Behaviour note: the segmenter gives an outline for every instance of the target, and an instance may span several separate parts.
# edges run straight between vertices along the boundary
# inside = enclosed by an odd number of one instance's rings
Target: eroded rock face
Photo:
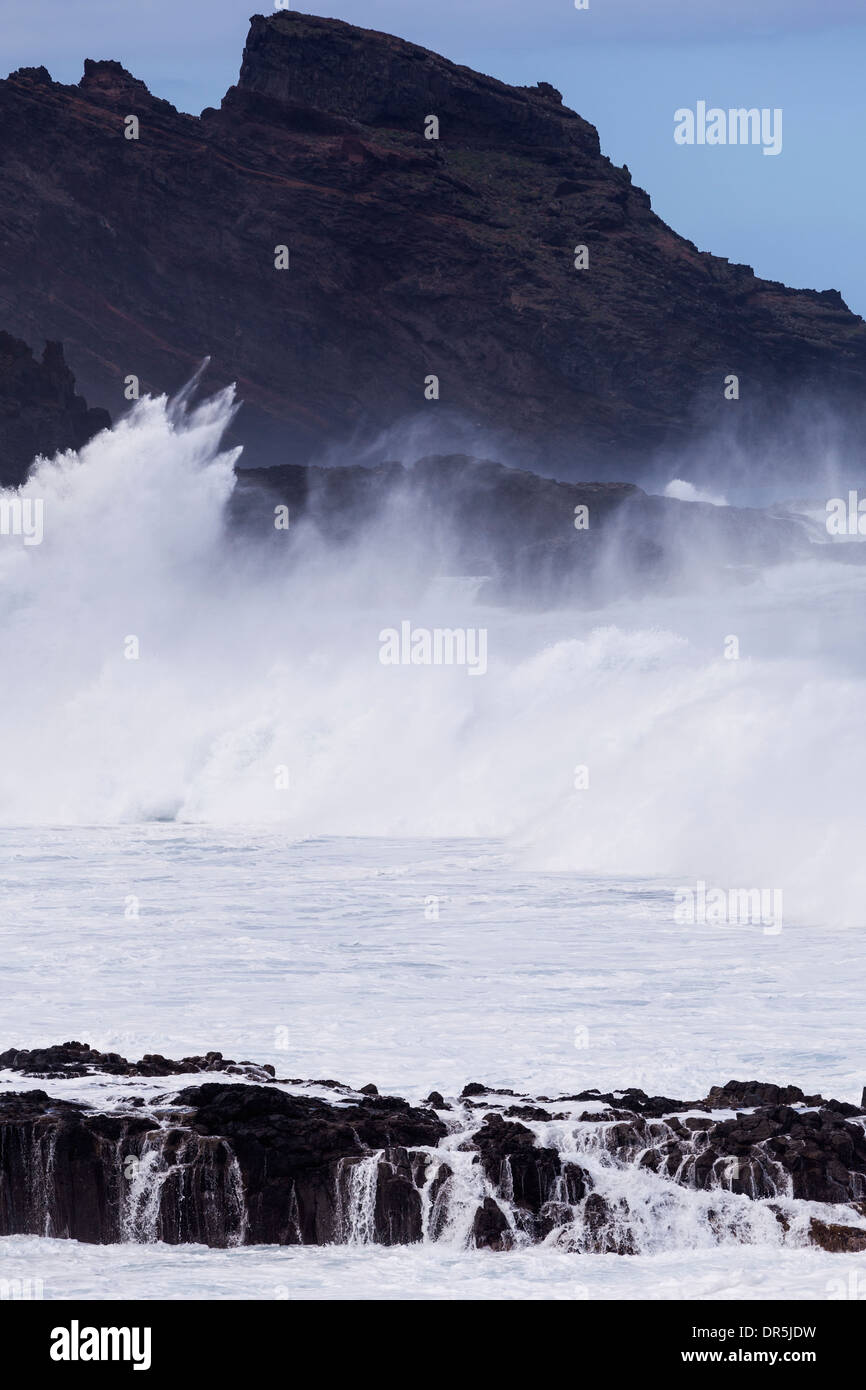
[[[830,1109],[800,1112],[781,1106],[724,1121],[707,1132],[708,1149],[739,1158],[741,1168],[745,1159],[748,1174],[739,1178],[744,1190],[753,1189],[750,1195],[772,1195],[769,1184],[763,1179],[761,1166],[748,1158],[760,1146],[788,1177],[793,1197],[826,1202],[850,1202],[866,1196],[866,1138],[862,1125],[851,1123]]]
[[[122,1209],[125,1190],[123,1155],[139,1153],[145,1134],[153,1124],[135,1113],[98,1114],[85,1107],[53,1099],[41,1090],[0,1094],[0,1233],[5,1234],[32,1234],[76,1239],[94,1243],[118,1242],[123,1236]]]
[[[574,1164],[563,1164],[556,1149],[539,1146],[535,1135],[524,1124],[507,1121],[495,1113],[485,1116],[483,1127],[473,1135],[472,1141],[481,1154],[481,1161],[488,1180],[506,1198],[513,1209],[520,1230],[536,1238],[547,1233],[564,1218],[564,1212],[584,1197],[588,1184],[585,1174]]]
[[[0,1232],[45,1234],[101,1243],[135,1238],[223,1245],[239,1243],[317,1244],[374,1237],[379,1244],[404,1244],[421,1239],[421,1196],[427,1158],[406,1148],[413,1143],[436,1144],[446,1129],[431,1110],[414,1111],[404,1100],[368,1097],[354,1105],[340,1106],[263,1087],[214,1083],[180,1091],[169,1108],[149,1117],[134,1108],[106,1115],[89,1106],[53,1100],[43,1091],[0,1093]],[[358,1181],[370,1190],[369,1210],[355,1197]],[[376,1175],[360,1171],[372,1161]]]
[[[669,1248],[673,1231],[687,1241],[814,1243],[829,1251],[866,1249],[866,1114],[855,1107],[765,1082],[730,1082],[697,1102],[676,1102],[635,1090],[538,1098],[471,1082],[456,1099],[434,1091],[421,1107],[379,1092],[371,1082],[359,1090],[333,1080],[306,1082],[277,1078],[258,1064],[226,1062],[217,1051],[175,1062],[153,1053],[138,1063],[71,1042],[29,1051],[13,1048],[0,1055],[0,1234],[43,1234],[96,1242],[156,1240],[210,1245],[364,1243],[398,1245],[435,1240],[499,1252],[543,1241],[580,1253],[628,1254]],[[90,1101],[55,1099],[43,1089],[19,1090],[16,1078],[45,1076],[83,1085]],[[161,1092],[156,1083],[183,1070],[210,1073],[212,1080]]]
[[[191,1110],[190,1122],[196,1132],[227,1139],[242,1171],[251,1242],[321,1244],[365,1235],[363,1230],[352,1230],[353,1208],[359,1223],[367,1219],[382,1244],[403,1243],[421,1238],[419,1183],[415,1180],[424,1173],[424,1156],[411,1153],[414,1145],[437,1145],[446,1127],[431,1109],[412,1109],[405,1100],[371,1095],[345,1105],[332,1105],[322,1100],[244,1084],[224,1085],[215,1082],[185,1089],[176,1096],[176,1104]],[[361,1214],[362,1202],[353,1203],[352,1196],[366,1181],[371,1195],[370,1212]],[[376,1174],[359,1171],[365,1159],[376,1169]]]
[[[0,487],[17,487],[24,481],[30,465],[38,454],[50,457],[60,450],[80,448],[98,432],[110,426],[110,417],[104,409],[89,408],[83,397],[76,394],[74,377],[66,363],[61,345],[56,342],[47,342],[40,362],[26,343],[0,330]],[[42,337],[41,330],[34,341]]]
[[[461,449],[491,436],[500,458],[572,477],[632,477],[652,446],[677,444],[719,426],[750,438],[786,430],[794,404],[813,397],[858,411],[866,393],[866,327],[833,290],[792,290],[700,250],[654,215],[648,195],[600,153],[598,133],[547,84],[513,88],[391,36],[285,10],[252,20],[238,81],[220,105],[196,117],[177,112],[114,61],[88,61],[76,87],[55,83],[43,67],[21,69],[0,83],[0,199],[5,210],[0,288],[9,329],[31,342],[59,338],[88,398],[119,411],[128,372],[156,392],[180,387],[207,353],[214,385],[237,381],[245,407],[237,427],[250,463],[304,462],[334,442],[369,438],[410,418]],[[722,386],[729,372],[748,382],[748,397],[732,414]],[[274,270],[275,245],[290,249],[289,270]],[[439,377],[440,399],[425,402],[425,379]],[[123,138],[128,114],[139,117],[140,139]],[[575,269],[575,246],[589,247],[590,269]],[[424,138],[430,113],[440,120],[439,140]],[[795,449],[801,429],[792,423],[786,439]]]
[[[610,1128],[609,1143],[620,1158],[640,1153],[639,1163],[650,1170],[706,1190],[715,1186],[724,1174],[732,1191],[763,1199],[786,1193],[794,1198],[831,1203],[852,1203],[866,1196],[866,1135],[862,1124],[846,1118],[840,1110],[859,1117],[857,1109],[812,1097],[820,1108],[799,1111],[786,1106],[772,1106],[718,1121],[667,1116],[661,1125],[651,1126],[640,1120],[622,1122]]]

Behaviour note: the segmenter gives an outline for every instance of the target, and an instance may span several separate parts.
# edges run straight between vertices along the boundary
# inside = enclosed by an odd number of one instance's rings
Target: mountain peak
[[[311,107],[374,127],[416,128],[421,133],[426,116],[437,115],[443,135],[453,145],[512,142],[521,145],[562,147],[581,146],[590,154],[599,155],[598,135],[594,127],[562,104],[561,94],[546,81],[532,87],[515,87],[456,64],[418,45],[384,33],[292,11],[279,11],[270,17],[252,17],[238,82],[238,90],[293,106]]]

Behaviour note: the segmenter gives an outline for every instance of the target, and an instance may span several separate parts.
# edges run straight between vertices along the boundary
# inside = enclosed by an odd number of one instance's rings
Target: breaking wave
[[[19,497],[43,506],[44,534],[39,545],[0,535],[0,615],[6,736],[0,770],[0,819],[7,824],[115,823],[154,820],[279,823],[289,835],[506,836],[535,866],[609,874],[657,874],[683,881],[784,890],[786,915],[811,920],[862,921],[865,763],[862,570],[815,561],[768,568],[715,594],[699,588],[569,611],[541,612],[486,605],[477,578],[443,571],[431,582],[413,561],[413,518],[397,507],[336,551],[301,522],[283,556],[245,540],[226,524],[237,454],[221,445],[235,406],[227,390],[207,401],[143,399],[124,420],[79,451],[37,461]],[[417,627],[486,630],[488,670],[472,680],[465,666],[382,665],[380,633],[407,622]],[[735,635],[740,659],[725,657]]]

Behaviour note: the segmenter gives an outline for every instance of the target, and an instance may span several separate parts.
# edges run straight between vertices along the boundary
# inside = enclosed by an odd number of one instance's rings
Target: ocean
[[[397,516],[337,552],[303,526],[285,559],[242,542],[224,523],[235,455],[220,449],[233,404],[227,392],[202,406],[148,400],[80,453],[38,464],[24,490],[45,500],[43,543],[0,547],[6,736],[0,767],[0,836],[3,842],[0,1049],[78,1040],[134,1058],[148,1051],[175,1057],[214,1050],[274,1066],[279,1077],[335,1080],[420,1102],[433,1089],[453,1098],[471,1081],[535,1096],[633,1087],[690,1101],[732,1078],[792,1084],[857,1104],[866,1080],[866,1026],[862,1012],[864,889],[864,570],[831,556],[708,580],[696,555],[693,582],[586,609],[499,608],[484,602],[482,576],[442,572],[433,582],[413,566],[411,527]],[[700,1212],[708,1194],[678,1187],[674,1205],[658,1206],[658,1176],[630,1173],[629,1182],[648,1184],[643,1244],[634,1256],[581,1254],[555,1244],[502,1252],[471,1249],[464,1228],[412,1247],[168,1247],[152,1240],[101,1248],[32,1235],[0,1239],[0,1278],[37,1280],[47,1297],[857,1298],[866,1258],[782,1245],[778,1222],[750,1219],[711,1238]],[[382,664],[381,633],[402,624],[486,632],[487,671],[474,678],[465,665]],[[104,1078],[53,1083],[53,1093],[112,1103]],[[0,1072],[0,1091],[43,1085]]]

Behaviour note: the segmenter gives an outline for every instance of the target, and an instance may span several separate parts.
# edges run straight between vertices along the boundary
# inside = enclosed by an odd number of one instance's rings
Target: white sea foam
[[[499,1299],[588,1301],[618,1299],[753,1301],[773,1299],[856,1300],[866,1299],[866,1259],[861,1255],[829,1254],[819,1250],[753,1246],[730,1246],[627,1258],[617,1255],[580,1256],[542,1246],[502,1254],[486,1250],[466,1252],[446,1245],[290,1247],[241,1247],[225,1250],[159,1245],[87,1246],[76,1242],[16,1236],[0,1240],[0,1276],[48,1299],[131,1299],[189,1298],[275,1300]]]
[[[600,874],[662,874],[689,883],[783,890],[786,921],[861,923],[866,902],[864,684],[861,617],[866,576],[859,568],[803,563],[752,575],[750,583],[575,611],[536,613],[483,606],[472,582],[422,581],[412,562],[414,522],[398,509],[337,555],[308,535],[290,562],[261,557],[228,537],[223,513],[233,486],[234,455],[219,444],[234,407],[228,391],[201,405],[148,399],[80,452],[37,464],[23,492],[45,499],[43,543],[25,548],[15,536],[0,538],[0,622],[4,654],[2,696],[7,736],[0,765],[0,820],[8,824],[99,824],[161,820],[279,824],[291,835],[505,836],[522,849],[530,865]],[[382,666],[378,633],[409,618],[416,627],[485,629],[490,669],[474,681],[459,667]],[[589,788],[575,790],[576,766],[588,768]],[[739,639],[739,661],[724,658],[729,636]]]

